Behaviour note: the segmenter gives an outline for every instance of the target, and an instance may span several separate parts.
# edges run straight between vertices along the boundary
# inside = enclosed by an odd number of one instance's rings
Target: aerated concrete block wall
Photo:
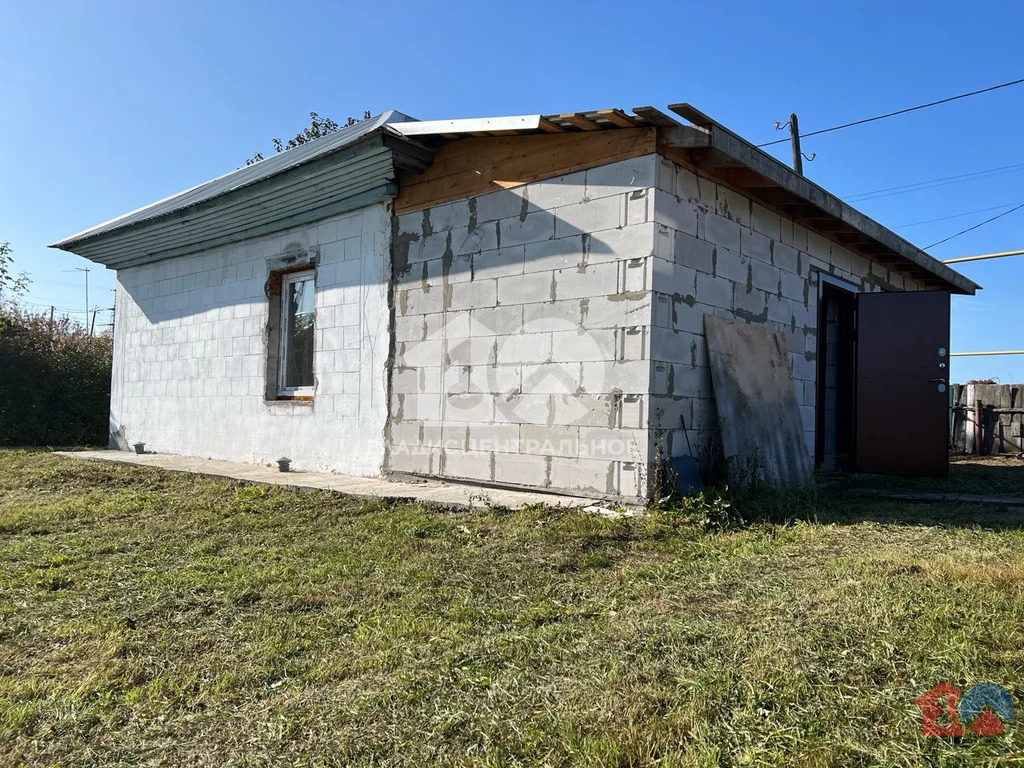
[[[111,412],[112,444],[123,449],[140,440],[156,452],[258,463],[288,455],[297,469],[324,470],[370,476],[381,474],[387,413],[386,374],[389,350],[388,289],[391,224],[388,207],[382,204],[267,237],[118,272]],[[270,268],[280,268],[288,258],[299,264],[316,258],[315,391],[312,402],[265,401],[268,353],[266,324],[273,304],[264,292]]]
[[[650,155],[395,217],[395,345],[387,467],[390,471],[609,496],[644,497],[649,456],[648,401],[650,388],[651,266],[655,230],[652,192],[659,160]]]
[[[827,273],[853,284],[859,291],[918,290],[922,287],[875,261],[857,254],[725,187],[699,176],[667,159],[659,158],[654,192],[653,325],[651,332],[652,388],[650,408],[651,428],[673,456],[689,454],[681,427],[683,418],[689,430],[693,453],[699,456],[710,453],[719,430],[703,326],[704,314],[768,326],[785,334],[808,450],[813,456],[815,423],[818,283],[819,274]]]

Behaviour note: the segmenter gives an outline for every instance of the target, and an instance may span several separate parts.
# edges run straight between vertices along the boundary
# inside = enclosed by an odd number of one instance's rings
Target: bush
[[[52,328],[48,316],[28,313],[15,307],[0,307],[0,445],[106,445],[108,436],[112,350],[111,335],[91,337],[85,329],[66,318],[55,319]]]

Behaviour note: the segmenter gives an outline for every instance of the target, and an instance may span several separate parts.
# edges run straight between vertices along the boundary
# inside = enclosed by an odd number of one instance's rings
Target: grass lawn
[[[964,691],[980,682],[998,682],[1024,706],[1024,512],[990,507],[899,504],[841,495],[780,496],[741,503],[748,514],[767,509],[777,520],[715,533],[684,514],[615,520],[543,509],[455,513],[262,487],[135,467],[73,461],[42,453],[0,452],[0,765],[224,766],[347,765],[687,765],[895,766],[989,764],[1024,753],[1024,724],[1016,721],[999,737],[923,738],[916,698],[945,678]]]

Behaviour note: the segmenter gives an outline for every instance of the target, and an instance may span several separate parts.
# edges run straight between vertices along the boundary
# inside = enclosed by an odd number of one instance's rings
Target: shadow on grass
[[[1024,488],[1006,485],[1006,476],[1024,478],[1024,471],[1016,467],[969,467],[967,473],[956,472],[947,486],[907,484],[887,481],[923,480],[919,478],[868,478],[860,477],[830,482],[814,490],[762,489],[755,492],[733,494],[731,501],[741,518],[748,523],[765,522],[784,524],[802,521],[824,524],[853,525],[868,522],[887,525],[936,526],[951,528],[981,528],[995,531],[1024,530],[1024,506],[1012,503],[974,503],[958,501],[919,502],[860,494],[862,490],[935,492],[940,493],[975,493],[1024,495]],[[996,479],[984,486],[978,486],[979,469],[995,469]]]
[[[854,475],[827,482],[828,489],[843,490],[861,489],[891,491],[973,494],[982,495],[1024,497],[1024,461],[1012,458],[982,457],[955,457],[951,459],[949,476],[945,478],[909,477],[890,475]]]

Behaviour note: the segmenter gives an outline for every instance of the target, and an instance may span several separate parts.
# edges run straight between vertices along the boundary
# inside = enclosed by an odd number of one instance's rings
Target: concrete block
[[[786,298],[779,298],[773,295],[767,295],[768,320],[784,324],[792,324],[793,322],[795,313],[794,302]]]
[[[528,424],[544,425],[549,423],[552,411],[551,395],[523,393],[499,398],[495,402],[495,409],[494,422],[499,423]]]
[[[782,217],[776,213],[755,202],[752,204],[751,217],[751,228],[773,240],[779,240],[781,236],[781,225]]]
[[[619,262],[620,279],[619,284],[619,290],[623,293],[629,293],[649,290],[651,283],[649,277],[650,266],[649,259],[631,259]]]
[[[524,258],[526,251],[525,246],[514,246],[495,250],[480,252],[473,257],[473,271],[472,275],[474,280],[493,278],[522,274],[524,270]]]
[[[512,304],[512,305],[482,308],[472,310],[470,317],[470,335],[476,336],[508,335],[524,331],[524,306]]]
[[[659,192],[655,195],[654,206],[654,220],[656,224],[667,226],[674,230],[688,234],[692,236],[697,236],[698,209],[694,203],[663,192]]]
[[[741,229],[740,224],[723,216],[712,213],[706,213],[700,221],[699,237],[715,245],[730,249],[738,252],[741,246]]]
[[[831,263],[839,269],[852,273],[853,266],[853,254],[850,250],[835,243],[830,243]]]
[[[449,311],[440,316],[442,320],[437,330],[437,334],[447,339],[460,339],[469,337],[472,333],[472,326],[471,321],[472,313],[467,309],[462,311]],[[427,317],[436,317],[428,315]]]
[[[618,482],[616,461],[553,457],[551,461],[550,478],[551,487],[567,490],[599,494],[617,495],[618,491]]]
[[[653,220],[653,202],[650,190],[635,190],[625,196],[624,201],[625,208],[622,226],[640,225]]]
[[[586,197],[585,171],[579,171],[559,177],[531,183],[515,190],[528,200],[530,212],[538,210],[549,210],[564,206],[582,203]]]
[[[489,481],[493,480],[491,469],[491,454],[446,448],[443,451],[443,476],[457,478]]]
[[[460,228],[452,231],[452,251],[455,256],[472,253],[497,249],[500,244],[498,230],[499,222],[478,223],[475,228]],[[516,243],[503,243],[508,246]]]
[[[628,226],[616,229],[605,229],[588,237],[587,263],[590,264],[651,256],[654,250],[654,227],[651,223],[634,226]]]
[[[544,456],[534,455],[502,454],[495,456],[493,481],[518,485],[546,486],[547,460]]]
[[[498,222],[500,241],[501,247],[507,247],[546,240],[556,236],[555,214],[549,211],[536,211],[521,218],[505,218]],[[565,231],[557,236],[577,234],[573,232]]]
[[[632,292],[603,296],[596,296],[582,299],[578,302],[565,302],[569,304],[576,303],[581,309],[579,323],[583,328],[590,329],[612,328],[624,326],[643,326],[650,325],[652,321],[652,301],[650,292]]]
[[[443,311],[443,291],[439,288],[434,288],[429,290],[417,289],[404,290],[399,292],[398,303],[399,314],[404,316],[411,315],[420,315],[430,313],[437,313]]]
[[[619,346],[617,359],[625,361],[644,359],[648,356],[648,327],[640,326],[629,326],[618,329],[618,342]]]
[[[525,453],[543,456],[555,456],[576,457],[579,453],[579,427],[555,426],[524,424],[519,427],[520,443],[520,450]]]
[[[523,368],[517,365],[501,365],[487,366],[474,365],[469,370],[469,391],[495,394],[505,396],[522,392]]]
[[[395,365],[405,367],[415,367],[436,365],[442,360],[443,342],[439,339],[428,339],[430,340],[401,342],[397,347]],[[357,355],[357,351],[349,350],[350,354]]]
[[[426,285],[433,286],[439,281],[447,284],[471,281],[474,277],[474,261],[478,253],[455,254],[449,259],[438,262],[424,262],[428,271],[421,278]]]
[[[521,370],[521,383],[522,391],[529,394],[563,394],[576,392],[580,386],[581,377],[580,362],[559,361],[530,365],[522,365]]]
[[[432,460],[434,456],[432,450],[415,447],[400,446],[392,448],[388,460],[388,469],[393,472],[428,475],[436,473],[437,465]]]
[[[581,304],[588,300],[572,300],[526,304],[522,307],[524,332],[562,331],[571,329],[579,326],[582,320]]]
[[[552,361],[552,335],[548,333],[525,333],[510,336],[497,338],[497,363],[502,364],[529,363],[540,363]]]
[[[599,427],[580,427],[579,444],[581,458],[612,459],[620,461],[644,461],[647,455],[648,430]]]
[[[393,393],[392,413],[397,420],[414,420],[439,421],[441,417],[441,395],[437,393],[419,393],[407,394]]]
[[[554,271],[555,286],[552,298],[557,300],[574,299],[595,296],[610,295],[618,293],[619,277],[619,265],[613,262],[608,263],[591,264],[581,269],[566,269]]]
[[[709,305],[714,307],[731,308],[732,304],[732,282],[722,277],[715,277],[698,272],[696,279],[696,297],[700,303]]]
[[[520,426],[513,424],[470,424],[468,428],[468,438],[466,442],[466,450],[477,452],[492,452],[504,454],[511,453],[518,453],[520,449]],[[540,485],[541,483],[531,480],[527,482],[521,481],[521,484]]]
[[[751,260],[737,251],[718,247],[715,268],[715,275],[746,285],[749,278],[749,265]]]
[[[749,228],[743,228],[741,231],[741,247],[740,252],[746,256],[764,263],[770,264],[772,259],[772,241],[766,235]]]
[[[753,259],[747,264],[750,271],[750,282],[753,288],[759,289],[769,293],[779,293],[780,289],[781,272],[775,267],[769,263]]]
[[[802,271],[798,251],[792,247],[776,241],[773,246],[772,263],[783,272],[798,274]]]
[[[751,210],[752,201],[743,195],[725,187],[719,187],[717,198],[717,213],[742,225],[749,227],[751,223]]]
[[[552,424],[559,425],[590,426],[613,426],[616,419],[617,413],[616,406],[617,398],[613,395],[599,395],[583,393],[576,394],[552,395]]]
[[[455,311],[488,307],[494,307],[497,302],[497,280],[476,279],[466,283],[455,283],[448,286],[448,309]]]
[[[691,303],[673,299],[672,305],[672,329],[679,331],[686,331],[697,334],[703,334],[703,314],[714,311],[712,307],[698,303]]]
[[[713,274],[716,255],[716,250],[714,244],[686,233],[676,232],[674,242],[674,261],[678,264],[709,274]]]
[[[624,199],[621,195],[594,199],[577,204],[555,209],[554,232],[556,237],[563,238],[617,228],[624,225]]]
[[[679,197],[694,203],[704,204],[706,208],[706,201],[701,199],[701,193],[696,174],[686,168],[676,165],[676,177],[674,194]]]
[[[641,188],[655,187],[657,156],[652,154],[607,164],[586,170],[586,195],[592,199],[598,199]]]
[[[472,337],[463,339],[449,339],[445,341],[445,358],[446,364],[455,366],[466,365],[494,365],[497,358],[495,337]],[[439,354],[433,361],[441,359]]]
[[[458,229],[468,227],[470,216],[468,201],[463,200],[434,206],[420,213],[429,218],[429,229],[434,232]],[[417,214],[409,214],[414,216]]]
[[[551,336],[552,340],[552,359],[561,362],[615,360],[616,334],[615,329],[589,329],[576,331],[553,332]]]
[[[809,283],[807,279],[796,274],[784,272],[781,274],[782,296],[802,304],[809,301],[809,297],[811,292]]]
[[[501,219],[516,218],[523,214],[524,203],[523,196],[512,190],[501,190],[475,197],[476,205],[476,217],[478,223],[493,222]]]
[[[551,301],[555,298],[554,272],[538,272],[497,278],[497,302],[501,305]]]
[[[539,272],[570,267],[577,267],[584,263],[583,236],[578,235],[542,241],[537,243],[530,243],[524,247],[526,270],[530,272]]]
[[[487,394],[477,393],[457,393],[444,395],[442,417],[447,422],[492,422],[494,414],[494,399]]]
[[[819,234],[812,232],[808,232],[807,237],[807,246],[806,250],[809,255],[825,263],[826,265],[831,263],[831,241]]]
[[[696,292],[696,279],[697,269],[681,265],[673,261],[667,261],[657,258],[649,260],[651,272],[650,285],[654,291],[674,296],[689,297],[694,297]]]

